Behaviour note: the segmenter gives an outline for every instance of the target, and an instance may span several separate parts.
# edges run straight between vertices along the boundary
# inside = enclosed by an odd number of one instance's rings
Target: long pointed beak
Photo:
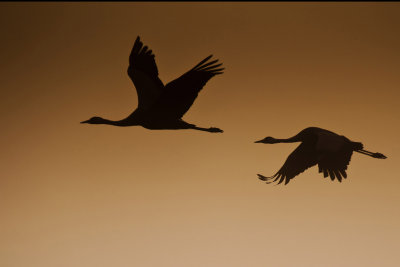
[[[257,140],[259,141],[255,141],[254,143],[262,143],[263,140]]]
[[[84,123],[89,123],[89,120],[84,121],[80,122],[81,124]]]

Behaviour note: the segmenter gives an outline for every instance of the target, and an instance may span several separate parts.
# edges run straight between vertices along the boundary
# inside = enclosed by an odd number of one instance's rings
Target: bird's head
[[[104,123],[104,119],[100,117],[93,117],[88,120],[80,122],[82,123],[95,124],[100,124]]]
[[[277,143],[277,140],[274,138],[270,136],[266,137],[263,139],[256,141],[255,142],[255,143],[259,143],[272,144]]]

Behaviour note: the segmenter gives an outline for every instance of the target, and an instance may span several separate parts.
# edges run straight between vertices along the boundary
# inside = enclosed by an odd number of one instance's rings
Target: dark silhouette
[[[309,168],[317,164],[319,168],[319,172],[324,174],[324,178],[330,176],[332,181],[336,178],[340,183],[343,178],[347,178],[346,170],[351,158],[353,151],[377,158],[383,159],[387,158],[383,154],[370,152],[363,149],[363,144],[359,142],[354,142],[345,137],[324,129],[314,127],[310,127],[303,130],[293,137],[286,139],[278,139],[271,137],[267,137],[254,143],[264,143],[268,144],[283,143],[302,142],[288,157],[286,161],[279,171],[275,175],[268,177],[258,174],[259,179],[271,183],[279,180],[278,185],[284,181],[286,185],[292,179]]]
[[[204,86],[213,76],[223,73],[224,68],[218,68],[223,64],[216,64],[218,60],[208,61],[213,55],[207,57],[186,73],[164,86],[158,75],[158,71],[152,51],[140,41],[140,37],[138,36],[133,46],[129,59],[128,75],[135,85],[138,97],[138,106],[134,112],[124,119],[117,121],[112,121],[98,117],[94,117],[80,123],[99,124],[107,124],[117,126],[134,126],[139,125],[148,129],[192,129],[210,132],[223,132],[221,129],[213,127],[209,128],[204,128],[185,122],[181,118],[189,109]]]

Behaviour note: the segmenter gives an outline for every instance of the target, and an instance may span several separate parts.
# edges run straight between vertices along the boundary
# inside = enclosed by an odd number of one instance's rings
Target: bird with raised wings
[[[99,124],[107,124],[117,126],[141,126],[145,128],[154,130],[169,129],[192,129],[210,132],[224,132],[220,129],[214,127],[204,128],[186,122],[181,118],[191,107],[199,93],[208,81],[214,76],[223,73],[224,68],[220,68],[222,64],[216,64],[218,60],[209,61],[213,55],[208,56],[191,69],[178,78],[164,85],[158,76],[158,70],[155,61],[155,56],[149,48],[143,45],[138,35],[133,46],[129,59],[128,74],[136,88],[138,99],[138,105],[135,111],[123,120],[114,121],[98,117],[94,117],[80,123]]]
[[[278,185],[284,181],[286,185],[293,178],[312,166],[317,165],[320,173],[322,172],[325,178],[329,176],[333,182],[336,178],[340,183],[343,178],[347,178],[346,171],[350,161],[353,151],[376,158],[383,159],[387,157],[380,153],[374,153],[363,149],[363,144],[359,142],[354,142],[343,136],[321,128],[314,127],[310,127],[303,130],[293,137],[285,139],[277,139],[270,136],[255,142],[268,144],[302,142],[288,157],[285,163],[276,174],[270,177],[266,177],[260,174],[257,174],[260,180],[266,181],[266,183],[270,183],[278,181]]]

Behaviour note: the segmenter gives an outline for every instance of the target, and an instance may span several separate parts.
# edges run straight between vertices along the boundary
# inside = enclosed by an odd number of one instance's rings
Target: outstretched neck
[[[274,138],[275,142],[278,143],[288,143],[299,142],[301,141],[298,135],[294,136],[289,138],[283,139]]]
[[[101,119],[100,125],[101,124],[106,124],[116,126],[129,126],[138,125],[136,124],[129,124],[124,120],[115,121],[102,118]]]

